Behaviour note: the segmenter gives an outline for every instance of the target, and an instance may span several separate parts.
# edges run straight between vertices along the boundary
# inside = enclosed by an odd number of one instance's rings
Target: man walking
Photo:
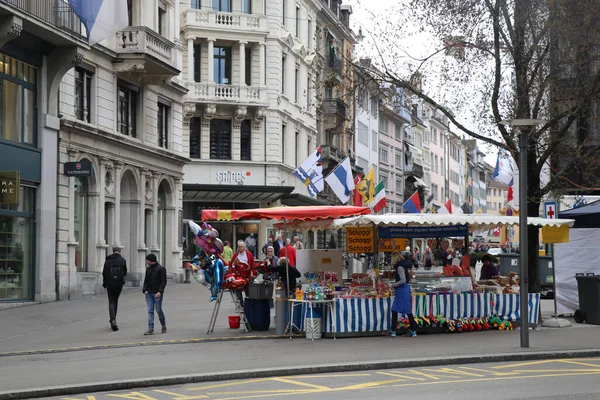
[[[107,290],[109,305],[109,322],[113,331],[118,331],[118,326],[116,322],[116,318],[118,306],[118,300],[125,282],[124,278],[127,274],[126,259],[120,255],[122,248],[115,246],[112,250],[113,252],[106,259],[103,269],[103,287]]]
[[[164,292],[167,281],[166,271],[165,267],[159,264],[155,254],[148,254],[146,257],[146,263],[147,265],[143,287],[143,293],[145,294],[146,298],[148,313],[148,329],[143,335],[154,335],[154,311],[155,307],[162,327],[162,333],[166,333],[167,331],[165,316],[162,309],[162,304],[164,296]]]

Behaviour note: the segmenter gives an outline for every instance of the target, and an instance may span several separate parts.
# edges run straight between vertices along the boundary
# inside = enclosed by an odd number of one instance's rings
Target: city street
[[[473,365],[368,371],[353,373],[325,374],[281,377],[221,382],[169,387],[158,387],[140,390],[86,394],[74,396],[52,398],[58,400],[105,400],[118,398],[136,400],[181,400],[204,399],[214,400],[269,399],[285,396],[290,399],[332,400],[377,399],[406,398],[421,400],[440,398],[478,400],[486,393],[495,398],[508,399],[565,399],[575,400],[596,399],[600,397],[600,386],[596,383],[600,372],[600,358],[588,359],[578,359]]]

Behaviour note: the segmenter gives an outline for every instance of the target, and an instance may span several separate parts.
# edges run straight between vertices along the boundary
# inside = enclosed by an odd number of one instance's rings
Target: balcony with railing
[[[405,175],[409,176],[413,176],[423,179],[424,175],[423,167],[419,164],[412,162],[414,163],[411,163],[405,164],[404,169]]]
[[[169,79],[179,74],[180,71],[175,67],[175,56],[174,54],[175,44],[161,35],[146,27],[140,26],[138,27],[129,27],[117,33],[117,41],[116,52],[121,62],[116,65],[117,72],[127,72],[133,74],[139,74],[141,78]],[[144,68],[139,68],[141,64]]]
[[[441,111],[437,110],[435,110],[432,116],[435,120],[444,125],[448,125],[448,122],[446,117]]]
[[[66,46],[75,41],[79,42],[86,39],[85,29],[79,19],[66,1],[36,0],[0,0],[0,17],[15,16],[22,18],[23,22],[22,29],[55,45]]]
[[[330,54],[327,59],[327,66],[328,70],[332,72],[341,77],[343,73],[343,61],[341,58],[334,54]]]
[[[185,99],[186,102],[199,103],[218,103],[225,104],[230,103],[252,105],[267,105],[267,90],[265,87],[255,86],[239,85],[219,84],[203,82],[189,82],[185,84],[189,91]]]
[[[341,150],[335,146],[331,145],[322,145],[321,147],[322,157],[324,161],[330,160],[334,161],[338,163],[342,161],[345,157],[345,155],[342,150]]]
[[[263,15],[243,13],[214,11],[209,9],[186,9],[182,15],[182,30],[192,30],[205,29],[214,31],[219,34],[218,38],[225,32],[251,33],[268,32],[267,17]]]

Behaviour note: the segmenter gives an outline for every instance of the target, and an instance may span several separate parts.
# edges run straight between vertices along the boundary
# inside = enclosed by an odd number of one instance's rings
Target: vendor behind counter
[[[489,254],[485,254],[481,259],[483,266],[482,265],[480,280],[488,280],[495,276],[499,276],[499,270],[497,266],[492,262],[492,258]]]
[[[287,261],[285,257],[280,257],[279,262],[277,266],[267,266],[266,269],[267,272],[273,272],[277,273],[288,293],[296,289],[296,279],[300,278],[301,274],[298,269],[289,265],[286,266],[286,261]],[[289,284],[287,281],[288,273],[290,281]],[[288,272],[286,275],[286,267]]]

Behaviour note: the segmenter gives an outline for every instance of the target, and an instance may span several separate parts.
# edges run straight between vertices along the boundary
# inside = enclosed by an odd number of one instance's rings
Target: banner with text
[[[442,226],[416,226],[408,227],[404,226],[382,227],[378,228],[379,239],[404,238],[412,239],[413,238],[421,238],[425,239],[430,238],[457,237],[463,237],[468,235],[468,226],[466,225]]]
[[[378,252],[393,252],[397,251],[400,252],[405,251],[406,247],[410,245],[409,239],[403,238],[379,238],[378,245]]]
[[[346,227],[346,251],[349,253],[373,253],[374,251],[373,228],[355,227]]]

